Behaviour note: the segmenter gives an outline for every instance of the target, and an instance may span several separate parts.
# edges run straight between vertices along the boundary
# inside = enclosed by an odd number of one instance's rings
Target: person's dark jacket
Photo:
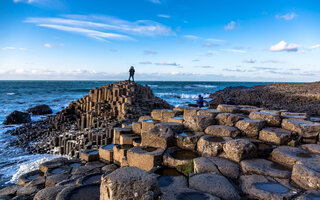
[[[131,76],[133,76],[135,72],[135,70],[134,69],[130,69],[129,72]]]
[[[197,103],[198,107],[204,107],[204,100],[202,96],[198,98]]]

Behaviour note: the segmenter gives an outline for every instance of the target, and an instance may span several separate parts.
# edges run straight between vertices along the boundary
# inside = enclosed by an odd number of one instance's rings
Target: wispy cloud
[[[61,47],[65,45],[63,43],[55,44],[49,43],[45,43],[43,46],[47,48],[56,47]]]
[[[312,46],[308,49],[315,49],[320,48],[320,44],[317,44]]]
[[[234,30],[236,28],[236,24],[238,24],[234,21],[232,21],[228,23],[224,28],[226,30]]]
[[[188,39],[191,40],[196,40],[201,38],[201,37],[194,35],[184,35],[183,37]]]
[[[206,65],[202,65],[204,66],[193,66],[196,68],[204,68],[205,69],[214,68],[214,66]]]
[[[19,47],[21,48],[10,46],[1,48],[3,51],[10,50],[18,50],[23,51],[27,49],[23,48]]]
[[[23,3],[28,4],[39,7],[49,8],[53,9],[51,8],[65,8],[65,5],[60,1],[62,0],[13,0],[14,3]]]
[[[56,18],[28,18],[24,21],[28,23],[33,23],[38,26],[55,29],[63,31],[76,33],[85,35],[85,36],[93,38],[102,40],[109,39],[131,39],[133,38],[127,35],[155,36],[162,36],[175,35],[171,28],[154,21],[148,20],[140,20],[132,22],[108,16],[84,15],[65,15],[67,16]]]
[[[151,50],[145,50],[144,53],[146,55],[154,55],[158,53],[157,51]]]
[[[250,58],[243,61],[245,63],[252,63],[250,64],[256,63],[256,60]]]
[[[268,49],[271,51],[277,52],[278,51],[283,51],[294,52],[298,51],[298,49],[299,45],[292,43],[289,44],[282,40],[278,43],[274,45],[273,45]]]
[[[236,49],[222,49],[220,50],[234,53],[247,53],[247,51],[246,50]]]
[[[157,63],[154,64],[158,65],[171,66],[174,66],[182,68],[182,66],[181,65],[176,63],[177,62],[161,62]]]
[[[286,62],[279,60],[275,60],[269,59],[267,60],[261,61],[261,63],[267,63],[278,64],[282,64]]]
[[[51,44],[47,43],[46,44],[45,42],[44,47],[49,48],[53,47],[52,46]]]
[[[297,17],[297,14],[293,13],[295,12],[290,12],[292,13],[280,14],[279,14],[275,16],[278,20],[279,19],[288,20],[286,21],[290,20],[295,19],[293,18]]]
[[[207,42],[202,45],[205,47],[213,47],[218,46],[220,45],[215,43],[209,42]]]
[[[236,72],[246,72],[246,70],[242,69],[239,67],[235,68],[224,68],[223,71]]]
[[[150,61],[141,61],[143,62],[139,62],[139,64],[144,64],[142,65],[148,64],[152,64],[152,62]]]
[[[156,15],[161,18],[171,18],[171,16],[169,15],[161,14]]]

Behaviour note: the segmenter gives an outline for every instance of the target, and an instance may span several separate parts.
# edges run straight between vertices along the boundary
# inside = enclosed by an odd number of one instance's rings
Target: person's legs
[[[130,82],[131,75],[129,75],[129,77],[128,81]]]
[[[132,75],[132,79],[134,83],[134,75]]]

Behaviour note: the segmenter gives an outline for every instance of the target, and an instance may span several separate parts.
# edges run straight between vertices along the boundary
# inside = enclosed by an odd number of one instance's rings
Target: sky
[[[320,80],[320,2],[315,0],[197,0],[9,0],[0,0],[0,80],[118,80],[127,79],[129,67],[133,65],[136,71],[135,80],[180,81],[247,81],[286,82],[307,82]]]

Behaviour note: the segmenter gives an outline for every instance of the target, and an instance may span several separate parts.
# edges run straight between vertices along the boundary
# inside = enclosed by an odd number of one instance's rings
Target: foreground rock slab
[[[156,200],[160,194],[160,189],[156,177],[151,175],[144,171],[138,168],[134,167],[124,167],[119,169],[118,169],[113,172],[112,173],[102,177],[102,181],[100,191],[101,195],[100,196],[100,200],[126,200],[130,199],[149,200]]]

